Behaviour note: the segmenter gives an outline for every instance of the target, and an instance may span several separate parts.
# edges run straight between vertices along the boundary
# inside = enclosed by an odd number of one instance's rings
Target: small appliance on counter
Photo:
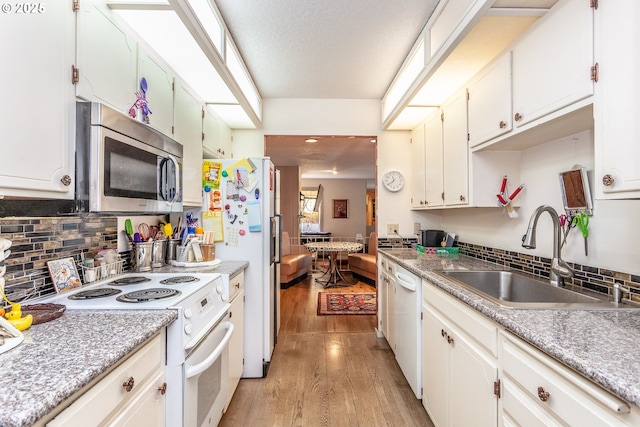
[[[420,240],[420,244],[425,247],[440,247],[443,240],[446,239],[447,233],[442,230],[420,230],[420,234],[421,238]]]

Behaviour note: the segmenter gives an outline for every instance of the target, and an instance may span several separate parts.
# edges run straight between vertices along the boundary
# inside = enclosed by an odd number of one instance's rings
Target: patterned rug
[[[318,302],[317,315],[333,315],[337,314],[354,315],[371,315],[376,314],[377,308],[376,293],[342,293],[320,292],[318,295]]]

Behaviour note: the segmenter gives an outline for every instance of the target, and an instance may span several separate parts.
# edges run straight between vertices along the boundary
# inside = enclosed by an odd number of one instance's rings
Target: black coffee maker
[[[425,247],[440,247],[442,240],[446,237],[446,233],[442,230],[420,230],[420,235],[421,237],[420,244]]]

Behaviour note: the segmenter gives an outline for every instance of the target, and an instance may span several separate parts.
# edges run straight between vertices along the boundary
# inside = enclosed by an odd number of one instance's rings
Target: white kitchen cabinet
[[[0,79],[3,85],[0,107],[0,127],[2,134],[0,165],[0,196],[33,197],[51,199],[73,199],[75,184],[75,102],[71,68],[75,55],[75,16],[68,2],[26,3],[11,3],[5,6],[38,6],[44,8],[41,13],[0,13],[0,55],[4,63],[0,70]]]
[[[378,258],[378,264],[377,269],[378,273],[376,290],[377,296],[377,333],[379,338],[387,336],[388,324],[388,316],[387,318],[388,309],[387,305],[388,299],[388,292],[389,280],[387,272],[386,274],[387,258],[379,253]]]
[[[230,318],[229,320],[234,326],[233,334],[229,342],[229,360],[228,365],[229,373],[228,396],[227,403],[225,406],[225,411],[233,396],[242,375],[244,364],[244,309],[245,305],[244,288],[244,271],[229,279],[230,300],[231,304],[229,312]]]
[[[384,282],[384,287],[386,291],[383,297],[385,303],[379,306],[379,326],[394,354],[395,353],[396,339],[395,329],[396,325],[395,318],[395,304],[396,282],[395,278],[396,268],[396,264],[386,256],[380,254],[380,264],[378,280],[379,283]]]
[[[413,131],[411,141],[411,173],[412,179],[411,202],[412,209],[439,207],[443,205],[443,148],[442,119],[441,112],[438,110],[433,113]]]
[[[517,425],[551,425],[618,426],[637,425],[640,421],[640,414],[627,403],[611,394],[508,332],[503,332],[501,336],[502,347],[503,387],[502,397],[503,417],[510,423]]]
[[[150,56],[139,47],[138,52],[138,74],[137,78],[138,86],[138,90],[140,90],[140,83],[144,77],[147,83],[146,99],[151,113],[147,116],[149,125],[166,135],[173,138],[174,112],[174,76],[168,71],[168,67],[161,64],[151,56]],[[142,120],[142,112],[137,109],[137,119]]]
[[[514,123],[516,127],[523,126],[548,114],[568,106],[593,94],[593,84],[590,71],[593,64],[593,10],[589,3],[582,0],[564,0],[555,4],[547,15],[532,25],[525,34],[516,41],[512,48],[513,62],[513,105]]]
[[[608,199],[640,198],[640,169],[637,164],[640,157],[640,124],[637,119],[640,112],[638,101],[640,94],[639,63],[637,50],[629,47],[630,41],[640,40],[640,28],[637,23],[640,18],[640,3],[633,0],[618,0],[616,1],[601,1],[595,15],[596,30],[595,43],[595,59],[599,65],[599,79],[595,87],[595,98],[594,109],[595,169],[596,197]]]
[[[173,138],[183,146],[183,163],[182,167],[183,177],[183,206],[202,206],[202,163],[203,159],[202,140],[202,104],[176,80],[174,95],[174,133]]]
[[[498,380],[498,363],[496,351],[497,327],[457,301],[427,282],[423,282],[422,313],[423,318],[422,331],[422,367],[423,405],[436,426],[462,426],[467,425],[498,426],[498,397],[494,392],[494,386]]]
[[[512,102],[511,79],[511,51],[503,54],[479,73],[468,85],[468,113],[469,147],[473,147],[511,131],[512,127]]]
[[[232,154],[231,151],[231,136],[230,131],[224,122],[209,109],[209,108],[204,107],[203,124],[203,129],[202,142],[205,155],[208,158],[230,158]]]
[[[466,89],[458,92],[442,106],[443,122],[443,142],[442,146],[443,158],[443,197],[445,206],[460,206],[469,204],[469,183],[467,113],[467,94]]]
[[[103,0],[81,0],[80,9],[77,13],[77,58],[78,80],[76,84],[76,96],[84,100],[104,103],[118,110],[128,114],[129,109],[137,99],[135,93],[140,88],[137,79],[137,42],[125,32],[122,25],[117,23],[111,10],[105,5]]]
[[[164,368],[165,332],[163,331],[94,385],[55,417],[46,424],[47,427],[63,426],[68,427],[94,425],[120,426],[125,425],[134,426],[138,425],[163,426],[165,422],[165,397],[166,386]]]

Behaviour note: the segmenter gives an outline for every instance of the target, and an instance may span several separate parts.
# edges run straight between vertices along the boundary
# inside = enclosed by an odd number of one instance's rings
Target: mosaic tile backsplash
[[[94,253],[101,249],[108,248],[117,249],[117,217],[88,215],[76,216],[31,218],[0,218],[0,237],[12,240],[11,253],[6,261],[5,292],[10,301],[19,301],[53,293],[54,291],[47,266],[47,261],[71,257],[78,261],[82,252]]]

